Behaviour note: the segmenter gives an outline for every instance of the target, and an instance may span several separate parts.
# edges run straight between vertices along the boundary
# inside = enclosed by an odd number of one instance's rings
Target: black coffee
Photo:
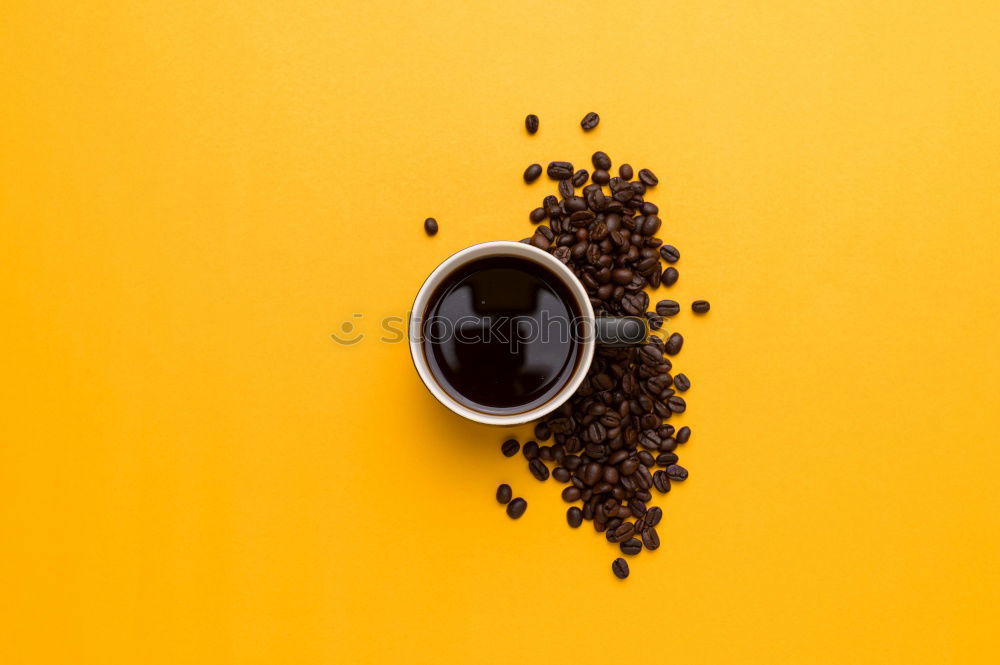
[[[467,407],[486,413],[499,414],[523,412],[543,404],[559,392],[574,371],[581,352],[582,323],[572,293],[558,278],[541,265],[519,257],[491,257],[473,261],[459,268],[446,278],[432,295],[422,323],[424,353],[434,377],[446,392]]]

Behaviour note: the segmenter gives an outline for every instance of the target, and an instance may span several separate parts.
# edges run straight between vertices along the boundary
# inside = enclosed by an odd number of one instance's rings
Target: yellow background
[[[998,382],[1000,174],[1000,6],[995,2],[828,1],[698,2],[164,2],[7,0],[0,9],[0,349],[0,663],[607,663],[626,657],[677,663],[988,663],[1000,658]],[[497,445],[509,433],[461,421],[430,400],[410,365],[406,345],[377,342],[379,317],[404,315],[423,277],[445,256],[475,242],[528,235],[527,213],[553,186],[520,182],[526,164],[564,158],[582,165],[596,148],[658,172],[666,236],[681,248],[681,282],[669,292],[686,306],[676,324],[688,340],[675,365],[694,379],[683,421],[695,430],[681,457],[692,478],[666,497],[661,551],[638,557],[625,584],[608,570],[616,551],[591,529],[568,530],[557,485],[532,480],[521,458],[503,459]],[[492,498],[502,480],[530,501],[525,518],[511,522]],[[329,338],[356,311],[363,343],[341,348]],[[710,316],[693,318],[685,304],[703,296],[714,303]],[[577,122],[590,109],[603,117],[598,130],[584,135]],[[540,134],[528,138],[521,122],[528,111],[541,116]],[[429,240],[420,227],[427,215],[438,217],[442,232]]]

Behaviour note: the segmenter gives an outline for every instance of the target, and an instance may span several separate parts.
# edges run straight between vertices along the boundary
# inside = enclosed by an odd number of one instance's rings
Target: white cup
[[[645,320],[635,317],[596,317],[588,295],[582,284],[567,266],[547,252],[521,242],[495,241],[475,245],[460,251],[447,259],[431,272],[417,293],[411,312],[409,327],[409,343],[412,360],[423,383],[435,398],[458,415],[480,423],[495,425],[516,425],[533,421],[557,409],[572,396],[584,380],[592,362],[596,345],[626,346],[644,343],[648,330]],[[564,284],[574,299],[575,310],[581,313],[583,328],[580,335],[581,348],[575,368],[558,391],[544,403],[521,412],[499,414],[482,412],[461,403],[451,396],[441,385],[430,369],[422,342],[423,319],[431,297],[446,278],[465,264],[488,257],[515,257],[532,261],[546,269]]]

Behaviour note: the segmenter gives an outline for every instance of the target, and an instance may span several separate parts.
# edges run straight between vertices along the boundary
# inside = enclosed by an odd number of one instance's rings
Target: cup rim
[[[411,309],[408,331],[411,360],[425,387],[437,400],[456,414],[480,423],[494,425],[518,425],[537,420],[563,405],[582,384],[592,363],[595,350],[595,313],[583,285],[567,266],[547,252],[525,243],[510,241],[491,241],[473,245],[451,255],[438,265],[426,278],[418,291]],[[420,341],[420,326],[431,294],[445,276],[472,260],[490,256],[515,256],[532,260],[546,267],[563,281],[575,298],[580,309],[585,328],[579,360],[572,376],[555,395],[543,404],[525,412],[509,414],[493,414],[477,411],[458,402],[443,389],[430,371]]]

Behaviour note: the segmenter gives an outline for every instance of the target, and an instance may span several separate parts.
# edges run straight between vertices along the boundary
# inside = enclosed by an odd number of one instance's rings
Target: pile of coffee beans
[[[672,375],[672,358],[681,351],[684,340],[675,330],[664,340],[653,334],[646,345],[635,348],[598,348],[587,377],[573,398],[534,426],[535,439],[520,448],[532,475],[541,482],[551,477],[563,485],[562,498],[570,504],[565,519],[575,529],[586,519],[626,556],[661,546],[657,528],[663,510],[649,505],[655,494],[669,493],[672,483],[685,481],[689,472],[679,464],[678,447],[690,440],[690,427],[676,428],[665,421],[686,410],[686,400],[677,393],[686,392],[692,384],[685,374]],[[610,156],[599,151],[591,157],[592,171],[577,169],[568,161],[549,162],[546,175],[557,182],[559,196],[547,195],[528,217],[537,226],[533,235],[520,241],[545,250],[569,267],[586,289],[596,314],[644,316],[654,332],[665,326],[665,319],[678,315],[681,305],[665,298],[652,306],[646,290],[672,286],[680,276],[674,265],[680,258],[679,250],[658,238],[663,226],[658,206],[645,198],[660,180],[648,169],[635,170],[624,162],[613,176]],[[618,557],[611,568],[619,579],[629,576],[628,562]],[[505,456],[518,453],[518,441],[508,440],[501,446]],[[541,166],[532,165],[524,177],[529,183],[540,175]],[[708,312],[708,301],[698,300],[691,307],[697,313]]]

